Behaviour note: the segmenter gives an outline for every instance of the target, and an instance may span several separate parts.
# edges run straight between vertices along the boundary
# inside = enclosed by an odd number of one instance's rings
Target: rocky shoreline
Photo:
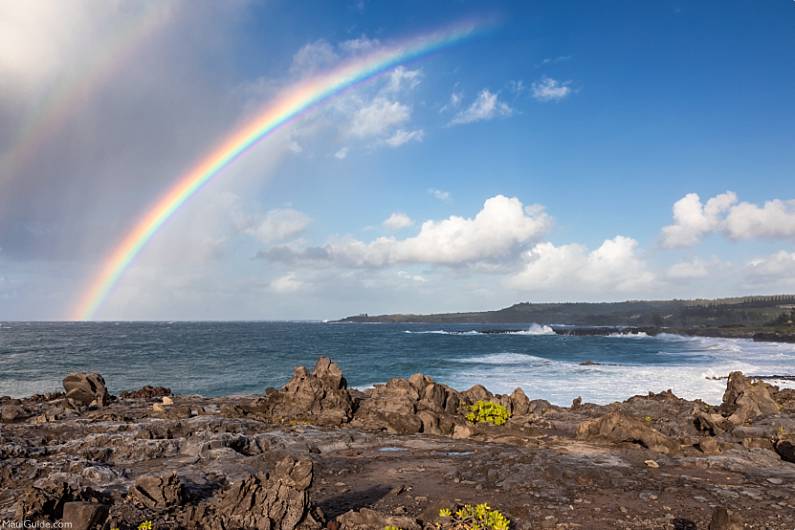
[[[781,331],[762,331],[763,328],[745,327],[744,326],[680,328],[649,326],[589,326],[549,325],[548,328],[558,336],[585,336],[596,337],[600,336],[643,335],[654,336],[662,334],[677,335],[685,337],[700,337],[742,339],[748,339],[758,342],[772,342],[795,343],[795,334]],[[527,333],[527,328],[511,327],[477,329],[478,333],[489,335]],[[451,334],[466,334],[471,331],[447,331]],[[406,322],[412,324],[427,324],[427,322]]]
[[[246,397],[173,396],[167,388],[148,387],[111,396],[100,374],[71,374],[64,379],[64,392],[21,399],[0,398],[0,520],[7,524],[70,524],[72,529],[197,528],[317,529],[358,530],[460,528],[440,509],[487,503],[511,521],[510,529],[788,529],[795,527],[795,392],[731,373],[721,406],[680,399],[669,391],[602,406],[575,401],[567,408],[528,398],[520,388],[509,395],[493,395],[482,385],[460,392],[418,374],[364,391],[350,390],[338,366],[322,357],[311,372],[299,366],[287,386]]]

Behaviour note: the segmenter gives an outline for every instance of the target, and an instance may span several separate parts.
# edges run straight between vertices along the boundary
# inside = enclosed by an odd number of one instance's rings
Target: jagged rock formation
[[[198,528],[212,527],[223,528],[241,528],[263,530],[307,530],[321,528],[320,522],[310,510],[308,491],[313,479],[313,463],[308,459],[297,460],[288,456],[277,463],[273,471],[258,476],[250,475],[233,484],[208,503],[201,505],[195,510],[190,511],[184,522],[186,526]]]
[[[752,382],[740,372],[733,372],[729,374],[727,388],[723,397],[723,403],[720,408],[722,413],[732,425],[741,425],[753,419],[778,413],[780,409],[779,405],[772,398],[769,391],[770,385],[761,381]]]
[[[250,409],[255,414],[274,422],[305,421],[320,425],[338,425],[349,422],[352,416],[353,406],[351,395],[347,388],[347,383],[339,367],[327,358],[321,356],[310,374],[304,367],[295,368],[293,377],[282,390],[268,389],[264,398],[258,400]]]
[[[218,398],[166,395],[165,389],[147,387],[111,399],[99,374],[79,374],[65,383],[66,394],[40,395],[25,399],[0,398],[0,519],[71,523],[73,529],[132,528],[149,519],[158,527],[289,530],[382,528],[391,525],[406,529],[433,528],[440,506],[486,501],[503,509],[520,528],[708,528],[728,530],[742,527],[739,517],[760,527],[791,530],[795,504],[795,393],[732,373],[720,406],[680,399],[668,391],[602,406],[575,401],[571,407],[554,406],[543,400],[532,400],[519,388],[509,395],[494,395],[480,384],[461,392],[417,373],[364,391],[350,390],[338,365],[322,357],[311,372],[299,367],[284,388],[267,390],[263,396]],[[502,404],[512,415],[504,426],[472,424],[464,416],[478,399]]]

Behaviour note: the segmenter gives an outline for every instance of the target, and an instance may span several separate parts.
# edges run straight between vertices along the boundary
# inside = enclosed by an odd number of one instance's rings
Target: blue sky
[[[262,142],[184,206],[140,255],[96,315],[108,319],[333,318],[359,312],[487,310],[519,301],[592,300],[717,296],[795,291],[795,188],[792,183],[795,160],[795,3],[789,1],[667,2],[280,2],[134,2],[102,7],[76,0],[66,7],[0,3],[0,36],[0,130],[0,151],[10,152],[21,129],[70,75],[91,75],[92,60],[116,31],[150,10],[164,10],[165,25],[140,43],[113,74],[92,88],[26,164],[0,169],[0,319],[58,319],[68,314],[103,258],[160,193],[227,133],[291,84],[391,42],[468,17],[500,21],[486,32],[403,66],[339,96]],[[44,32],[54,36],[49,46],[37,37]]]

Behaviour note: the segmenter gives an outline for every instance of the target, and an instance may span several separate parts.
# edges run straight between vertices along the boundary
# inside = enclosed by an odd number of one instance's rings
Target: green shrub
[[[474,423],[488,423],[499,426],[505,424],[512,415],[505,406],[489,401],[478,400],[474,405],[470,406],[470,411],[466,416],[467,421]]]
[[[437,529],[442,530],[509,530],[510,526],[510,520],[499,511],[491,509],[487,503],[482,503],[475,505],[467,504],[461,507],[456,507],[452,509],[444,508],[440,510],[439,516],[442,521],[436,524]]]

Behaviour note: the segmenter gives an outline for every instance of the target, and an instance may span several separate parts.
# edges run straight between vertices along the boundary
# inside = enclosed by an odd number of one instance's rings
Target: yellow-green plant
[[[137,530],[153,530],[154,526],[152,521],[150,520],[146,520],[144,521],[138,525]]]
[[[505,406],[489,401],[478,400],[474,405],[470,406],[470,411],[466,416],[467,421],[474,423],[488,423],[499,426],[505,424],[512,415]]]
[[[443,520],[435,526],[440,530],[509,530],[511,521],[500,512],[491,508],[486,502],[474,505],[468,504],[460,507],[456,507],[452,509],[444,508],[439,511],[439,517]]]
[[[389,526],[385,526],[383,530],[403,530],[402,528],[392,525],[387,525]]]

